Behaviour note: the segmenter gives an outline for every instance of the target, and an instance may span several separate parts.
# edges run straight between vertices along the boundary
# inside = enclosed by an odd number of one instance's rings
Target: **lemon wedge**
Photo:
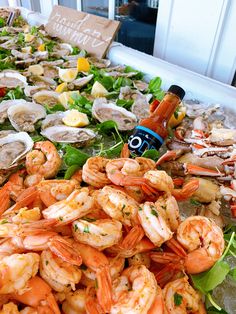
[[[32,53],[32,47],[30,46],[26,46],[28,47],[22,47],[21,50],[23,53]]]
[[[67,83],[65,82],[64,82],[60,84],[56,87],[55,91],[59,93],[61,93],[65,91],[66,91],[67,87]]]
[[[45,44],[40,44],[37,49],[37,50],[42,52],[45,51]]]
[[[79,57],[77,61],[77,67],[78,71],[83,72],[88,72],[90,69],[90,65],[87,59],[83,57]]]
[[[35,36],[28,33],[26,34],[25,35],[25,42],[32,42],[30,41],[34,40]]]
[[[71,82],[76,79],[77,73],[78,75],[78,70],[74,68],[69,69],[65,69],[59,68],[59,78],[64,82]]]
[[[35,65],[30,65],[28,69],[28,70],[31,74],[39,76],[44,74],[44,69],[41,65],[37,64]]]
[[[104,86],[100,83],[97,80],[93,85],[92,87],[91,94],[94,97],[102,97],[108,94],[108,92]]]
[[[73,99],[71,98],[72,94],[76,94],[78,95],[80,94],[79,91],[70,91],[68,92],[63,92],[59,95],[58,99],[61,104],[66,108],[68,108],[68,103],[71,104],[73,103]]]
[[[185,108],[182,104],[182,102],[179,107],[171,117],[168,124],[169,127],[173,128],[177,126],[181,123],[184,118],[186,114],[186,106]]]
[[[82,113],[75,109],[74,109],[67,111],[67,112],[65,116],[62,120],[65,125],[73,127],[81,127],[86,126],[90,123],[89,122],[88,118],[86,114]]]

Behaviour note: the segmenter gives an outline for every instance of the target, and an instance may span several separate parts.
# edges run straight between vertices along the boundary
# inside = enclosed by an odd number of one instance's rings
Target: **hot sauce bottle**
[[[163,99],[157,107],[151,114],[149,118],[145,118],[141,120],[139,124],[135,129],[134,134],[130,136],[128,143],[129,150],[136,155],[142,155],[145,151],[150,149],[154,149],[158,150],[163,143],[165,138],[168,136],[168,132],[167,128],[168,122],[179,104],[185,96],[185,91],[180,87],[176,85],[171,85],[165,95]]]

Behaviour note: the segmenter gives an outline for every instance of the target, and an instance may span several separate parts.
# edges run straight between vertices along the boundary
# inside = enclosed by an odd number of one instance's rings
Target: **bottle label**
[[[147,150],[154,149],[158,150],[160,148],[164,141],[164,139],[156,133],[148,128],[141,126],[137,126],[135,129],[134,134],[129,137],[128,144],[129,150],[133,153],[140,156],[141,155]]]

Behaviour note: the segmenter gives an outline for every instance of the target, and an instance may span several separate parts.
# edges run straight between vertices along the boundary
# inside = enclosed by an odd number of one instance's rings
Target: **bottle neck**
[[[151,113],[151,117],[158,117],[159,122],[162,121],[164,122],[165,120],[167,123],[175,111],[180,101],[179,97],[174,94],[170,93],[167,93],[163,99],[152,114]]]

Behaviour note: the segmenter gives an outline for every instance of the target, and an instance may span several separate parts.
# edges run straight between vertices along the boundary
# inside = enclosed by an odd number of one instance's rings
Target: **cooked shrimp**
[[[96,157],[90,157],[86,162],[83,167],[82,174],[82,178],[84,182],[98,188],[101,188],[111,183],[111,182],[108,178],[106,172],[106,166],[109,161],[108,159],[98,156],[94,156]]]
[[[155,206],[156,206],[159,213],[161,213],[162,216],[168,224],[171,230],[175,232],[177,229],[180,223],[180,217],[178,204],[175,198],[172,196],[168,194],[165,195],[160,197],[159,197],[157,201],[155,202]]]
[[[65,200],[59,201],[54,204],[50,206],[42,212],[43,216],[48,219],[51,218],[57,219],[58,221],[57,225],[67,224],[75,220],[84,216],[90,212],[92,208],[93,204],[93,198],[89,194],[89,188],[81,188],[81,189],[73,191]]]
[[[44,177],[41,175],[37,173],[34,174],[33,174],[26,176],[26,177],[24,181],[24,184],[26,188],[37,185],[42,181]]]
[[[137,161],[140,167],[140,170],[138,171],[138,175],[143,176],[146,172],[150,170],[154,170],[156,169],[156,165],[154,161],[152,159],[141,157],[137,157],[136,156],[135,161]]]
[[[211,220],[205,217],[199,216],[192,216],[183,221],[178,228],[177,233],[177,240],[181,243],[188,253],[185,259],[185,267],[188,273],[195,274],[207,270],[214,265],[215,262],[220,258],[223,253],[225,244],[222,230]]]
[[[122,225],[119,221],[112,219],[101,219],[94,221],[90,221],[82,219],[73,222],[72,226],[75,239],[82,243],[90,245],[98,249],[98,250],[102,250],[106,248],[114,245],[118,243],[122,236]]]
[[[48,207],[59,201],[66,199],[74,190],[76,186],[76,181],[74,180],[45,180],[40,182],[37,186],[37,191],[38,189],[40,198],[44,204]]]
[[[36,207],[32,209],[28,209],[27,207],[24,207],[20,209],[17,214],[11,217],[12,222],[15,223],[25,223],[29,222],[38,221],[41,219],[41,213],[39,208],[37,207]]]
[[[86,293],[85,289],[79,289],[75,291],[67,293],[66,296],[65,300],[62,305],[62,309],[65,314],[85,314],[86,312],[85,307],[85,303]]]
[[[148,311],[147,314],[164,314],[166,313],[165,310],[164,298],[163,297],[162,289],[158,286],[157,289],[157,293],[154,301],[152,305]]]
[[[31,277],[35,276],[38,271],[39,267],[39,262],[40,258],[38,254],[34,253],[27,253],[25,254],[13,254],[9,256],[3,257],[0,262],[0,294],[5,294],[17,292],[21,293],[25,291],[27,282]]]
[[[111,277],[109,269],[109,262],[106,256],[101,252],[91,246],[76,242],[73,243],[74,248],[80,252],[83,262],[87,266],[97,273],[96,274],[97,290],[96,290],[98,301],[100,305],[104,311],[110,313],[112,302],[112,288]]]
[[[169,229],[168,223],[165,219],[162,214],[155,205],[154,203],[149,202],[145,202],[143,205],[142,203],[138,212],[138,216],[141,224],[144,230],[146,235],[156,246],[160,247],[163,243],[172,238],[173,233],[172,233],[170,227]]]
[[[150,268],[151,260],[148,254],[146,253],[138,253],[133,256],[129,258],[128,259],[129,266],[138,265],[143,265],[147,267],[148,268]]]
[[[124,268],[125,264],[125,259],[122,257],[107,257],[109,262],[109,267],[110,273],[112,280],[113,280],[119,277]],[[94,285],[94,283],[96,279],[96,274],[92,269],[88,268],[84,269],[81,270],[83,274],[80,282],[85,286],[89,286]]]
[[[19,253],[23,253],[25,250],[22,241],[23,240],[19,237],[16,237],[12,238],[0,239],[0,259],[5,256],[9,256],[13,254]]]
[[[27,285],[24,293],[19,293],[19,291],[18,291],[12,295],[12,298],[20,302],[33,308],[38,312],[35,313],[59,314],[61,313],[58,306],[56,301],[51,291],[50,287],[44,280],[37,276],[36,276],[32,278],[27,282]]]
[[[108,162],[106,166],[106,170],[107,176],[111,181],[114,184],[120,186],[135,186],[135,185],[143,187],[149,190],[150,187],[148,183],[149,183],[148,180],[139,176],[140,174],[139,172],[141,168],[138,162],[135,160],[127,158],[117,158],[119,159],[114,159]]]
[[[157,190],[166,192],[167,194],[171,194],[174,189],[174,186],[172,178],[164,171],[156,170],[149,170],[151,171],[147,171],[144,175],[144,179],[145,177],[151,184]]]
[[[142,266],[132,266],[125,270],[122,275],[127,278],[128,285],[131,287],[128,290],[127,287],[122,291],[116,297],[115,304],[111,308],[110,314],[120,313],[124,313],[141,314],[147,313],[151,307],[155,299],[157,292],[157,284],[154,276],[145,266],[141,265]],[[119,291],[121,287],[119,285],[120,282],[119,279],[114,281],[113,288],[114,290],[118,289]]]
[[[62,162],[60,157],[55,146],[49,141],[44,141],[40,142],[36,142],[34,146],[35,149],[30,152],[26,155],[26,167],[28,174],[36,174],[36,173],[41,175],[46,179],[55,177],[59,170]]]
[[[0,314],[18,314],[22,313],[18,311],[18,309],[17,305],[12,302],[10,302],[8,303],[3,305],[3,307],[1,311],[0,309]]]
[[[70,290],[75,290],[75,286],[80,280],[82,272],[77,266],[69,264],[70,263],[65,262],[60,258],[52,254],[50,250],[45,250],[41,253],[40,262],[40,275],[55,291],[60,292],[66,292]]]
[[[196,291],[192,287],[188,281],[188,279],[185,275],[185,277],[175,280],[169,283],[164,287],[163,292],[164,299],[166,308],[166,312],[164,313],[171,314],[184,314],[188,313],[195,314],[207,314],[203,303],[201,299],[201,295]]]
[[[119,221],[125,225],[128,226],[134,225],[138,223],[137,218],[137,214],[139,206],[138,202],[137,202],[132,198],[124,192],[108,186],[106,186],[98,193],[97,200],[101,206],[104,211],[111,217]]]

